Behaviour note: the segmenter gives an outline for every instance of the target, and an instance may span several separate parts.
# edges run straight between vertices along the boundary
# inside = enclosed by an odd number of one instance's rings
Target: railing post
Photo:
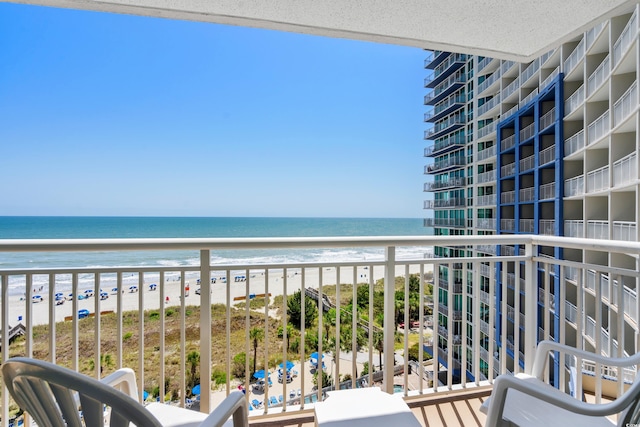
[[[525,329],[524,340],[524,372],[531,375],[534,360],[537,343],[538,327],[537,305],[538,293],[538,275],[535,268],[533,258],[534,252],[534,245],[529,241],[525,246],[525,295],[524,308],[525,320],[524,331]]]
[[[383,383],[383,391],[393,394],[394,369],[395,321],[395,246],[387,246],[385,249],[385,268],[384,291],[384,341],[383,346],[384,350]]]
[[[211,324],[212,320],[211,309],[211,285],[210,250],[201,249],[200,252],[200,280],[201,292],[200,299],[201,303],[200,310],[200,382],[201,386],[200,411],[207,414],[211,412],[211,361],[212,356],[211,345]]]

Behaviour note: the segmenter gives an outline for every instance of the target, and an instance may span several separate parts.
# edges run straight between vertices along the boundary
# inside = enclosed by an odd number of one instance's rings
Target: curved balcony
[[[441,155],[454,150],[463,148],[466,144],[466,140],[464,134],[460,133],[457,133],[453,135],[448,135],[443,138],[438,140],[432,145],[425,148],[424,155],[426,157],[433,157]]]

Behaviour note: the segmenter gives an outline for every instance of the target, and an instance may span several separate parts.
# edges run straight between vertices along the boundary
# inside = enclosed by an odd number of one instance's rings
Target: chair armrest
[[[103,383],[119,390],[133,398],[139,402],[138,392],[135,374],[133,370],[129,368],[122,368],[100,380]]]
[[[579,349],[548,340],[543,340],[538,345],[536,352],[532,371],[532,375],[539,379],[543,378],[544,369],[548,360],[548,353],[551,351],[556,351],[609,366],[613,366],[622,367],[635,365],[640,363],[640,352],[630,357],[614,358],[604,356],[591,352]]]
[[[229,394],[200,425],[200,427],[222,427],[225,422],[233,415],[233,427],[248,427],[248,411],[245,394],[239,391],[236,391]]]
[[[570,412],[587,416],[601,417],[619,413],[626,409],[638,394],[640,383],[636,383],[624,394],[614,401],[603,404],[594,404],[583,402],[568,395],[547,384],[542,383],[534,378],[530,380],[509,375],[501,375],[495,380],[487,415],[486,426],[498,426],[502,421],[508,389],[519,391],[533,398],[538,399]]]

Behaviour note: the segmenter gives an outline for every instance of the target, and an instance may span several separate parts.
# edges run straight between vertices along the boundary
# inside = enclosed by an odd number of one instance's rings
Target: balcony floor
[[[477,426],[481,427],[485,425],[486,415],[481,413],[479,409],[482,404],[489,396],[491,392],[491,386],[479,387],[479,388],[456,391],[412,397],[405,399],[422,426],[429,427]],[[313,409],[299,412],[258,417],[249,419],[251,427],[315,427]]]

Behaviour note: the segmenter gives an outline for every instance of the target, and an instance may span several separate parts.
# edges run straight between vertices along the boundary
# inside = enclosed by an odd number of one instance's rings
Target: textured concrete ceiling
[[[369,0],[107,0],[16,0],[12,2],[60,7],[209,22],[255,27],[403,45],[476,54],[520,61],[530,60],[563,42],[569,40],[605,18],[630,10],[638,1],[619,0]]]

